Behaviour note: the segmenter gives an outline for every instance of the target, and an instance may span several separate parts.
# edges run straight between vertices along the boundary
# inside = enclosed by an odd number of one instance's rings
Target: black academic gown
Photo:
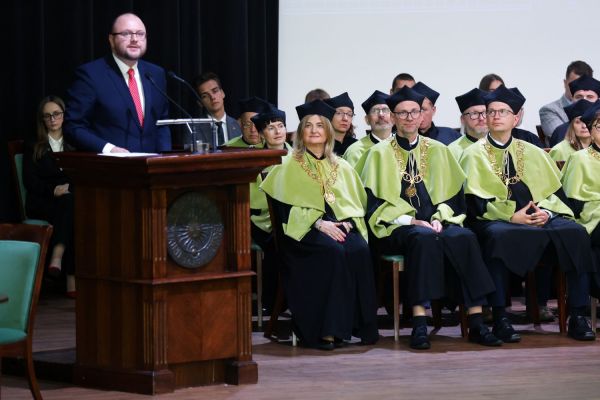
[[[444,229],[439,234],[428,228],[412,225],[401,226],[392,231],[391,235],[380,240],[379,244],[384,254],[403,254],[405,258],[405,280],[410,305],[418,305],[430,300],[447,297],[468,307],[485,304],[484,296],[494,291],[494,285],[483,261],[476,236],[470,230],[454,224],[444,224]],[[416,185],[417,195],[411,199],[406,196],[405,191],[409,184],[402,180],[401,198],[412,204],[416,211],[416,219],[430,221],[438,206],[433,204],[423,181]],[[465,212],[464,194],[462,190],[445,202],[457,215]],[[367,219],[384,201],[374,196],[371,190],[367,189],[368,199]],[[417,144],[411,147],[406,139],[396,136],[398,143],[406,150],[412,150]]]
[[[553,132],[551,138],[550,136],[549,143],[550,147],[554,147],[557,144],[561,142],[565,138],[570,122],[565,122],[557,127]]]
[[[511,133],[512,137],[528,142],[540,148],[544,148],[544,146],[538,136],[531,132],[523,129],[517,128],[513,128],[512,132]]]
[[[280,253],[282,268],[282,278],[288,304],[292,314],[294,331],[305,346],[317,347],[321,338],[330,335],[340,339],[350,339],[353,335],[368,343],[375,343],[378,338],[376,315],[377,309],[373,269],[368,245],[357,229],[352,229],[342,244],[313,227],[299,242],[285,235],[281,235]],[[282,223],[287,223],[291,206],[272,199],[275,214]],[[323,220],[338,221],[331,208],[327,207]]]
[[[468,212],[467,224],[477,235],[480,241],[484,259],[492,275],[497,290],[490,300],[491,306],[505,306],[505,274],[501,271],[511,271],[520,276],[534,270],[540,261],[549,266],[558,265],[563,272],[574,272],[571,276],[567,275],[571,288],[569,298],[572,306],[585,305],[589,288],[588,273],[593,270],[589,236],[582,226],[559,215],[555,215],[542,227],[538,227],[501,221],[493,221],[478,219],[486,212],[488,199],[483,199],[469,193],[466,197]],[[509,199],[516,202],[516,210],[523,208],[532,198],[529,187],[520,181],[509,186],[512,193]],[[568,206],[569,203],[561,187],[555,194]],[[516,173],[512,158],[509,154],[509,174],[513,177]],[[512,137],[505,145],[501,146],[488,139],[491,145],[500,148],[509,147]]]
[[[600,224],[595,227],[590,236],[593,263],[594,267],[594,271],[591,276],[590,294],[596,298],[600,298]],[[579,218],[585,204],[583,201],[572,198],[568,198],[571,208],[574,212],[575,218]],[[600,147],[593,143],[592,145],[596,151],[600,152]]]
[[[342,142],[340,142],[336,140],[334,142],[334,153],[341,157],[343,156],[349,146],[358,141],[357,140],[357,139],[348,134],[346,134]]]
[[[461,136],[460,132],[448,127],[438,127],[432,122],[431,126],[427,131],[420,133],[421,135],[438,141],[446,145],[447,145],[460,138]]]

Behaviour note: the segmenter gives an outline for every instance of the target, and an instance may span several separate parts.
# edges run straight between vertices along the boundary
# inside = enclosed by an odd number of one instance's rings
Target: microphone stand
[[[179,82],[185,86],[194,96],[201,105],[202,103],[201,98],[197,92],[186,80],[180,77],[173,71],[169,71],[167,74],[169,77]],[[213,151],[217,152],[218,138],[218,134],[217,129],[216,122],[210,113],[206,112],[211,121],[212,139],[213,147]]]

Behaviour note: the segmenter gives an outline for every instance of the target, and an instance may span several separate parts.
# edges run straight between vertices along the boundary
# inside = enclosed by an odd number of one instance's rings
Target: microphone
[[[145,76],[158,91],[171,103],[175,105],[178,109],[184,113],[187,118],[193,119],[190,113],[186,111],[183,107],[176,102],[163,90],[159,86],[153,78],[151,73],[148,70],[145,74]],[[190,133],[191,139],[190,150],[193,152],[197,152],[196,139],[196,130],[188,123],[186,125]]]
[[[200,104],[201,104],[201,99],[199,95],[195,89],[184,79],[178,76],[175,72],[171,71],[169,71],[167,75],[171,78],[181,83],[187,87],[193,94]]]
[[[194,88],[184,79],[180,77],[173,71],[169,71],[167,74],[169,77],[181,83],[187,87],[194,95],[198,102],[198,103],[202,108],[202,102],[200,96]],[[219,145],[217,137],[218,137],[217,132],[216,122],[210,112],[206,112],[206,114],[212,121],[211,126],[212,124],[212,134],[214,147],[215,149]]]
[[[192,119],[193,119],[189,112],[188,112],[180,105],[176,102],[163,90],[162,90],[153,78],[152,74],[148,71],[145,74],[145,76],[158,91],[171,103],[175,105],[178,109],[184,113],[187,118]]]

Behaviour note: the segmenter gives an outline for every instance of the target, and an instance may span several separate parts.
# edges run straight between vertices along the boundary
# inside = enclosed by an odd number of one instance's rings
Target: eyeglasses
[[[511,110],[505,109],[501,109],[499,110],[488,110],[486,111],[486,115],[489,117],[494,117],[497,115],[501,117],[505,117],[512,114],[513,116],[514,114]]]
[[[137,39],[142,40],[146,39],[146,32],[144,31],[138,31],[134,32],[130,31],[123,31],[121,32],[115,32],[110,34],[114,36],[119,36],[124,39],[126,40],[130,40],[134,35]]]
[[[342,118],[345,116],[351,119],[355,115],[352,111],[350,112],[337,111],[336,110],[335,115]]]
[[[249,129],[253,127],[255,125],[251,122],[246,122],[242,123],[242,128],[247,129]]]
[[[409,114],[413,120],[414,119],[416,118],[421,114],[422,110],[418,109],[419,110],[415,109],[416,110],[408,111],[404,111],[394,112],[394,115],[400,119],[408,119]]]
[[[57,120],[62,118],[64,113],[65,112],[54,112],[50,114],[43,114],[42,119],[46,121]]]
[[[593,125],[592,124],[592,128],[596,128],[595,129],[600,131],[600,123],[598,123]]]
[[[392,111],[388,108],[374,108],[370,110],[369,114],[377,116],[378,115],[389,115],[391,112]]]
[[[485,111],[481,112],[467,112],[462,115],[467,116],[472,120],[476,120],[480,118],[486,118],[487,112]],[[500,114],[501,116],[505,116],[501,113]],[[502,111],[507,111],[505,110],[499,110]]]

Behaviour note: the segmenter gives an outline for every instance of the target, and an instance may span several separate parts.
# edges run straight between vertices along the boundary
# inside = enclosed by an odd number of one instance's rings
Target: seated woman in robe
[[[333,152],[341,158],[349,146],[357,142],[354,131],[354,127],[352,123],[354,112],[354,105],[347,92],[345,92],[337,96],[323,100],[331,107],[335,108],[335,112],[331,122],[335,135],[334,147]]]
[[[64,141],[62,127],[65,108],[63,100],[55,96],[48,96],[42,100],[38,108],[37,119],[37,134],[35,144],[26,144],[24,153],[23,164],[24,184],[27,190],[26,203],[26,212],[29,217],[47,220],[53,225],[54,229],[51,243],[52,249],[48,274],[57,278],[65,271],[67,279],[67,294],[70,298],[75,296],[73,237],[73,201],[72,188],[67,177],[58,166],[52,154],[56,152],[74,150],[71,146]]]
[[[330,122],[335,110],[320,100],[296,107],[300,121],[292,154],[284,158],[282,164],[273,168],[261,186],[262,190],[272,198],[274,211],[281,226],[277,227],[283,234],[279,241],[282,265],[282,278],[285,292],[292,315],[294,331],[305,346],[331,350],[353,336],[360,338],[363,344],[371,344],[377,341],[375,284],[369,250],[366,240],[367,232],[364,220],[366,201],[366,194],[358,176],[351,166],[333,153],[334,132]]]
[[[584,227],[590,236],[592,249],[596,270],[600,269],[600,181],[597,176],[600,169],[600,105],[596,104],[581,117],[582,122],[586,124],[593,140],[590,146],[574,153],[568,160],[563,168],[562,182],[565,193],[572,205],[576,221]],[[597,272],[593,276],[591,288],[595,298],[600,297],[600,277]]]
[[[493,311],[494,325],[494,334],[505,342],[517,342],[521,339],[506,316],[506,287],[510,270],[521,276],[534,269],[543,257],[546,268],[557,264],[566,275],[570,318],[567,333],[576,340],[595,340],[595,335],[585,317],[586,307],[589,302],[589,272],[593,270],[589,237],[583,228],[572,220],[573,214],[561,186],[560,173],[554,161],[541,149],[524,141],[514,138],[510,133],[519,120],[518,115],[526,99],[513,90],[502,86],[484,97],[489,131],[488,136],[465,149],[461,158],[460,163],[467,177],[465,188],[470,226],[479,237],[484,258],[497,290],[488,298]]]
[[[569,124],[565,138],[551,149],[549,153],[553,160],[559,162],[565,162],[569,156],[579,150],[589,147],[592,141],[589,131],[585,123],[581,121],[581,117],[587,109],[588,109],[594,104],[584,99],[582,99],[563,108],[569,120]]]
[[[262,174],[258,174],[255,182],[250,183],[250,192],[251,232],[252,240],[261,247],[264,255],[262,267],[263,299],[263,306],[268,313],[274,303],[276,292],[278,264],[275,252],[271,222],[266,195],[259,188],[262,182]],[[269,104],[263,111],[251,117],[251,121],[261,136],[261,141],[267,149],[275,149],[291,151],[291,147],[286,142],[287,133],[285,112]],[[267,173],[275,166],[273,165],[266,168],[263,174]]]

